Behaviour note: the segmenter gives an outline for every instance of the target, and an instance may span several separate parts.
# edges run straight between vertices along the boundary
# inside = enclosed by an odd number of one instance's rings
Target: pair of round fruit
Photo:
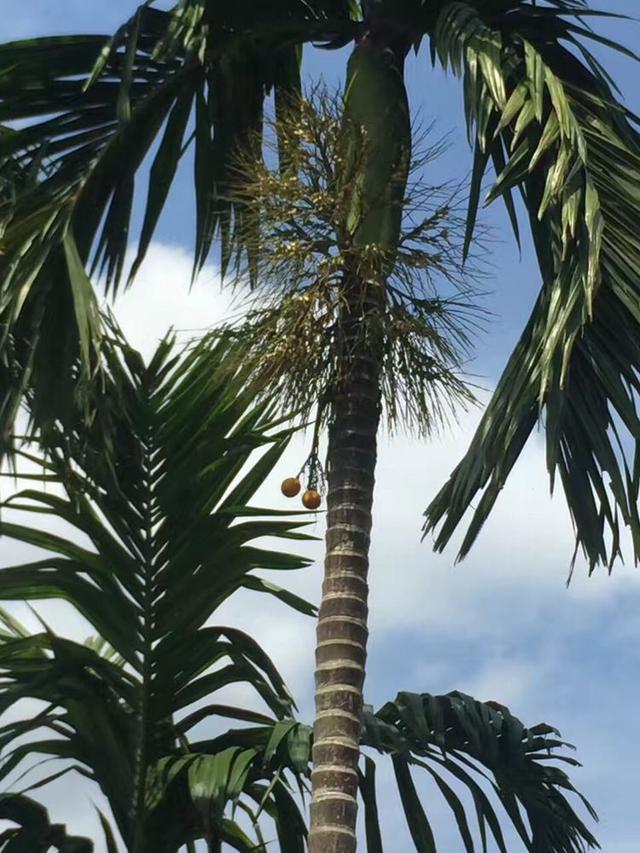
[[[303,494],[302,499],[302,503],[305,508],[311,510],[315,510],[319,508],[322,500],[319,492],[315,489],[309,488]],[[301,489],[301,484],[298,478],[292,477],[284,480],[281,486],[282,494],[289,498],[292,498],[298,495]]]

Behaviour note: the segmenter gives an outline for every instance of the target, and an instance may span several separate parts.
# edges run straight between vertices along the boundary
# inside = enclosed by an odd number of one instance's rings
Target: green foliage
[[[415,787],[415,771],[426,773],[452,812],[465,853],[488,852],[490,842],[502,853],[508,853],[500,818],[505,816],[517,832],[524,848],[531,853],[580,853],[600,846],[566,797],[575,796],[593,820],[597,817],[589,804],[576,790],[561,765],[579,766],[555,728],[543,723],[528,728],[504,706],[494,702],[480,702],[460,692],[438,695],[402,692],[378,711],[364,711],[359,789],[364,813],[366,849],[369,853],[383,852],[383,829],[380,824],[377,804],[376,763],[391,759],[405,819],[417,853],[436,853],[442,849]],[[273,730],[263,729],[262,742],[272,741],[266,749],[267,759],[277,747],[282,765],[305,770],[311,759],[311,728],[292,721],[282,721]],[[258,729],[252,732],[231,732],[219,741],[227,751],[242,750],[261,737]]]
[[[34,484],[4,501],[0,534],[44,551],[42,558],[0,570],[0,600],[65,600],[93,626],[98,639],[83,645],[55,634],[44,622],[42,632],[30,635],[8,614],[2,614],[0,710],[7,710],[24,698],[39,700],[43,708],[32,718],[20,718],[3,726],[0,737],[3,755],[0,779],[29,766],[36,755],[67,761],[62,773],[75,771],[95,781],[108,799],[119,831],[130,851],[174,851],[191,839],[239,837],[240,829],[224,812],[253,783],[277,770],[275,750],[268,761],[258,746],[242,753],[219,751],[212,742],[191,743],[193,727],[207,719],[222,718],[272,725],[290,715],[294,705],[276,668],[256,642],[240,630],[210,625],[211,614],[240,587],[272,595],[311,615],[312,606],[254,575],[254,569],[293,570],[306,566],[306,560],[253,543],[260,538],[302,540],[301,523],[248,505],[288,443],[291,431],[282,427],[267,402],[257,405],[227,348],[198,346],[179,358],[169,340],[162,343],[148,366],[113,330],[103,350],[103,383],[88,423],[82,411],[42,433],[43,455],[18,450],[18,476]],[[210,703],[216,691],[234,684],[248,684],[267,707],[269,715]],[[53,519],[61,533],[15,522],[16,513]],[[265,799],[285,796],[282,777]],[[41,774],[31,788],[46,783]]]
[[[115,293],[125,272],[137,175],[158,141],[152,161],[141,235],[131,275],[139,268],[166,203],[171,183],[186,149],[194,147],[194,189],[197,215],[195,269],[202,267],[217,230],[225,240],[236,217],[242,222],[242,210],[234,211],[228,196],[231,154],[261,127],[264,97],[273,90],[278,104],[300,88],[300,42],[317,39],[331,41],[352,24],[353,4],[339,0],[315,3],[302,0],[273,4],[217,4],[185,0],[168,13],[144,3],[113,37],[94,35],[31,39],[0,45],[0,123],[17,124],[18,128],[0,130],[0,454],[9,451],[15,418],[28,387],[35,392],[30,408],[35,424],[53,422],[87,393],[95,379],[101,334],[93,294],[85,289],[80,264],[103,274],[109,291]],[[81,375],[76,375],[79,354]]]
[[[560,764],[579,766],[577,761],[560,751],[567,745],[553,727],[542,723],[527,729],[505,706],[492,702],[480,702],[458,691],[440,696],[403,692],[376,713],[365,714],[363,744],[391,754],[400,795],[416,850],[423,853],[437,850],[428,817],[416,794],[411,769],[420,768],[429,774],[453,813],[465,850],[470,853],[476,849],[464,805],[459,796],[462,786],[472,798],[483,852],[486,853],[489,831],[500,853],[507,853],[498,815],[480,783],[488,780],[525,847],[532,853],[568,853],[600,846],[573,809],[564,794],[577,794],[592,818],[596,817],[592,808],[576,790]],[[375,814],[375,787],[370,764],[366,763],[361,782],[361,790],[369,813]],[[368,851],[375,853],[380,849],[375,838]],[[521,810],[526,814],[527,824],[523,820]]]
[[[234,165],[238,149],[261,137],[264,97],[275,89],[277,116],[300,92],[300,47],[313,40],[335,48],[367,34],[399,54],[429,36],[433,57],[464,78],[466,115],[475,149],[466,242],[470,245],[485,172],[491,162],[498,176],[491,198],[502,196],[518,234],[512,190],[519,187],[528,210],[543,277],[542,294],[467,457],[429,511],[428,525],[444,522],[437,544],[443,546],[477,492],[487,487],[463,547],[467,551],[541,412],[546,415],[549,467],[560,472],[582,545],[593,565],[617,555],[620,521],[632,526],[640,550],[637,505],[640,466],[615,439],[619,423],[637,439],[638,305],[637,178],[640,173],[635,119],[616,102],[608,78],[584,44],[597,37],[580,22],[590,12],[584,0],[551,0],[543,6],[522,0],[368,2],[304,0],[224,3],[183,0],[168,14],[144,4],[112,39],[90,36],[32,40],[0,46],[0,121],[14,126],[0,134],[0,429],[5,450],[24,395],[46,448],[41,479],[62,486],[65,494],[29,488],[8,502],[12,510],[38,511],[85,534],[91,545],[2,519],[4,534],[44,549],[48,557],[0,573],[0,599],[64,598],[91,622],[99,637],[83,647],[44,629],[31,636],[6,614],[0,654],[4,678],[0,708],[29,695],[45,703],[37,718],[9,723],[0,734],[6,755],[2,778],[37,754],[71,761],[71,767],[97,781],[109,798],[117,826],[131,850],[173,850],[194,837],[244,850],[263,846],[257,819],[262,812],[273,819],[283,853],[304,850],[305,826],[287,780],[301,782],[308,769],[309,730],[289,719],[292,703],[273,664],[246,634],[206,624],[214,608],[239,587],[263,590],[309,613],[309,605],[251,575],[254,568],[297,568],[303,561],[250,544],[257,536],[298,537],[295,524],[245,507],[287,441],[268,409],[237,388],[226,343],[173,362],[167,342],[149,367],[121,341],[106,341],[84,269],[102,270],[112,293],[123,276],[138,173],[149,156],[153,161],[134,273],[145,256],[185,149],[194,146],[197,226],[194,269],[201,268],[218,234],[224,268],[239,240],[256,231]],[[504,852],[497,817],[473,779],[477,761],[490,771],[509,817],[530,851],[579,851],[596,843],[563,797],[572,787],[563,773],[542,763],[543,751],[561,746],[547,726],[526,730],[507,711],[460,697],[402,696],[367,721],[365,742],[391,753],[411,834],[419,851],[436,849],[433,831],[415,793],[410,765],[426,767],[453,812],[466,850],[472,849],[469,826],[457,794],[440,775],[444,769],[472,792],[484,851],[488,828]],[[399,195],[372,217],[363,209],[407,163],[408,127],[405,113],[367,167],[366,183],[352,183],[351,234],[398,252]],[[362,132],[380,129],[365,96],[377,78],[386,80],[381,91],[402,93],[400,74],[392,80],[363,48],[353,60],[349,105]],[[229,683],[251,683],[272,716],[214,704],[191,708]],[[365,760],[362,778],[368,848],[381,850],[372,759]],[[229,717],[249,726],[200,743],[188,739],[193,728],[208,717]],[[267,448],[262,460],[229,492],[254,449]],[[246,813],[257,837],[248,840],[227,804]],[[423,318],[440,321],[437,301],[425,300]],[[259,253],[253,251],[248,272],[254,280]],[[35,806],[43,835],[49,819]],[[28,801],[15,798],[8,805],[29,810]],[[114,834],[102,820],[112,850]]]
[[[0,147],[0,175],[10,161],[42,178],[1,211],[7,227],[2,239],[6,258],[23,257],[24,269],[36,270],[69,230],[75,235],[83,262],[93,257],[93,267],[104,270],[108,284],[116,288],[122,275],[128,242],[136,175],[156,139],[160,142],[153,159],[141,237],[133,270],[140,265],[167,199],[172,179],[187,146],[194,144],[197,223],[196,268],[206,260],[217,226],[226,227],[232,212],[227,196],[231,154],[261,127],[264,97],[273,90],[281,98],[299,89],[299,42],[332,37],[334,31],[350,24],[348,3],[313,3],[291,0],[285,4],[208,4],[186,0],[167,13],[144,5],[112,36],[63,37],[27,40],[0,46],[0,120],[28,119],[24,129],[5,136]]]
[[[56,247],[45,257],[40,254],[42,235],[36,235],[32,253],[28,255],[29,272],[23,270],[17,283],[12,277],[12,261],[0,250],[0,290],[2,305],[0,309],[0,458],[11,453],[14,424],[26,392],[30,389],[32,398],[31,415],[33,421],[44,427],[78,404],[94,377],[98,362],[97,354],[102,332],[97,310],[97,299],[84,271],[72,233],[65,233]],[[0,168],[0,209],[9,210],[18,194],[27,193],[32,189],[38,166],[27,169],[9,154]],[[0,147],[14,141],[15,131],[0,127]]]
[[[69,836],[63,826],[50,823],[48,813],[42,805],[23,795],[5,794],[0,797],[0,819],[17,825],[0,833],[0,850],[15,853],[48,853],[51,849],[64,853],[93,853],[93,844],[89,839]]]
[[[620,553],[621,528],[630,528],[634,558],[640,557],[639,489],[640,485],[640,422],[636,410],[640,356],[640,292],[636,271],[640,262],[640,243],[637,230],[640,170],[638,119],[618,103],[609,77],[586,47],[590,40],[630,53],[588,29],[582,18],[606,14],[589,10],[586,3],[561,0],[540,8],[524,2],[443,2],[430,34],[433,59],[463,78],[467,124],[476,149],[468,225],[469,237],[473,228],[483,174],[491,162],[498,177],[486,200],[502,197],[516,226],[512,190],[519,189],[527,209],[542,277],[541,293],[467,454],[427,511],[427,531],[441,524],[435,546],[442,549],[477,496],[482,491],[459,554],[467,554],[538,419],[544,417],[548,466],[552,482],[560,477],[575,526],[577,541],[592,568],[601,563],[611,566]]]
[[[232,164],[238,146],[261,134],[264,96],[275,89],[277,111],[300,91],[300,49],[308,41],[338,47],[369,33],[354,56],[346,104],[363,124],[376,125],[376,113],[358,112],[356,94],[384,77],[391,87],[404,51],[428,39],[433,59],[463,78],[467,123],[475,150],[466,244],[471,240],[485,172],[492,166],[498,177],[489,198],[502,197],[518,236],[514,189],[523,196],[542,274],[541,294],[466,457],[427,512],[427,529],[439,528],[435,546],[443,548],[478,493],[483,493],[460,551],[467,553],[539,417],[545,420],[550,477],[560,477],[576,527],[577,541],[592,566],[615,561],[623,526],[632,530],[634,555],[640,553],[638,421],[634,401],[638,386],[637,194],[640,154],[635,117],[619,103],[611,80],[589,48],[590,41],[627,52],[588,26],[609,13],[591,10],[585,0],[552,0],[542,5],[526,0],[451,0],[355,3],[345,0],[219,3],[183,0],[169,13],[144,5],[113,37],[69,36],[24,41],[0,46],[0,122],[19,124],[0,135],[2,278],[0,309],[0,428],[5,446],[26,386],[38,390],[33,402],[34,419],[53,420],[94,380],[100,332],[91,298],[80,277],[78,263],[101,268],[114,292],[124,272],[136,178],[149,153],[155,149],[135,270],[144,257],[185,149],[195,148],[194,189],[197,215],[195,270],[202,266],[218,234],[224,266],[250,217],[238,198]],[[382,184],[407,152],[406,116],[391,122],[393,133],[370,162],[368,190]],[[372,229],[383,241],[394,231],[392,205],[382,206]],[[374,44],[389,45],[395,61],[383,50],[378,64],[365,62]],[[72,381],[78,354],[82,355],[82,384]],[[63,379],[58,395],[50,394],[52,374]],[[354,181],[354,216],[363,189]]]

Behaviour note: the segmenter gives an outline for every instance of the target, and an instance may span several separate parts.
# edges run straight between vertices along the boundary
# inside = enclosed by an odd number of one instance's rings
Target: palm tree
[[[97,636],[83,645],[57,634],[43,622],[40,633],[28,633],[9,613],[2,612],[0,707],[5,711],[25,696],[43,703],[38,713],[2,726],[2,780],[37,755],[66,761],[62,770],[29,786],[12,800],[1,800],[6,813],[31,814],[37,807],[24,802],[27,791],[73,770],[96,782],[109,801],[119,833],[129,851],[172,851],[203,837],[214,852],[223,841],[252,848],[238,824],[223,817],[224,804],[268,776],[262,807],[275,816],[278,833],[291,834],[305,826],[285,783],[285,770],[275,777],[276,749],[265,759],[267,744],[219,749],[193,739],[194,726],[213,718],[272,727],[291,716],[294,704],[275,666],[253,638],[235,628],[210,625],[210,615],[240,588],[271,595],[310,615],[314,607],[254,574],[255,569],[293,570],[308,565],[305,559],[254,544],[260,536],[302,540],[301,523],[247,505],[287,445],[292,430],[283,428],[268,404],[257,404],[225,347],[196,348],[180,359],[167,339],[147,366],[112,327],[102,352],[102,381],[88,421],[79,406],[40,435],[46,452],[34,456],[31,448],[16,449],[19,476],[35,483],[4,502],[0,534],[46,551],[44,558],[0,570],[0,597],[3,601],[57,599],[68,601],[92,626]],[[249,685],[269,711],[267,715],[214,702],[216,691],[237,683]],[[74,533],[60,534],[17,522],[18,514],[42,513]],[[25,821],[25,851],[32,832],[41,844],[52,835],[40,809],[38,822]],[[37,736],[25,748],[23,735]]]
[[[0,795],[0,817],[15,824],[0,836],[0,851],[91,853],[93,841],[69,835],[30,794],[73,772],[97,784],[108,801],[115,825],[99,812],[108,851],[116,853],[118,833],[129,851],[175,851],[202,838],[217,853],[223,842],[244,853],[268,850],[268,824],[276,831],[281,853],[302,853],[308,833],[296,792],[305,793],[310,772],[312,729],[292,718],[293,702],[272,662],[254,640],[239,630],[209,624],[217,607],[240,588],[272,595],[310,616],[316,612],[304,601],[253,574],[259,568],[292,570],[305,565],[304,559],[254,545],[256,537],[300,540],[300,523],[247,504],[285,448],[292,431],[273,421],[268,403],[257,405],[231,350],[200,344],[181,358],[166,340],[146,367],[110,323],[103,348],[103,385],[87,422],[83,409],[41,434],[44,450],[16,449],[16,472],[25,487],[4,501],[0,534],[45,552],[37,561],[0,569],[0,602],[65,599],[97,632],[83,644],[57,633],[36,612],[42,630],[30,632],[8,611],[0,608],[0,710],[14,712],[0,730],[0,779],[10,792]],[[365,710],[360,738],[364,753],[358,777],[369,853],[381,853],[383,839],[377,811],[375,752],[390,756],[410,834],[418,852],[437,851],[434,831],[417,795],[411,770],[422,768],[433,780],[453,814],[466,852],[475,851],[474,832],[461,792],[470,796],[483,849],[491,836],[501,853],[508,853],[487,778],[527,851],[575,853],[598,845],[565,796],[577,794],[561,763],[576,764],[551,726],[526,727],[502,705],[479,702],[460,692],[439,696],[403,692],[376,712]],[[222,704],[215,695],[221,688],[240,683],[252,688],[267,712]],[[215,720],[235,726],[213,737],[199,738],[197,726]],[[33,525],[38,513],[70,533],[52,533],[51,524]],[[19,705],[24,698],[39,702],[35,715]]]
[[[265,95],[274,89],[277,113],[299,93],[299,63],[302,44],[354,45],[347,72],[343,163],[352,193],[347,235],[354,247],[379,246],[382,259],[376,274],[381,288],[395,269],[412,139],[403,68],[410,49],[428,41],[433,63],[452,70],[463,81],[465,114],[474,151],[465,242],[470,246],[485,173],[491,164],[497,176],[488,200],[503,198],[517,235],[519,222],[512,192],[520,190],[542,274],[541,294],[467,456],[427,514],[428,529],[445,520],[436,543],[443,546],[477,491],[486,487],[462,550],[472,542],[539,417],[544,415],[550,476],[559,473],[576,529],[577,542],[593,566],[617,558],[621,524],[631,528],[635,556],[640,555],[639,466],[628,446],[640,433],[635,407],[640,359],[637,214],[640,149],[635,117],[618,102],[612,82],[588,48],[590,41],[624,50],[587,26],[598,15],[585,0],[361,0],[279,0],[218,3],[213,0],[183,0],[167,14],[144,4],[113,38],[79,36],[21,42],[0,47],[0,121],[21,123],[0,140],[0,169],[8,182],[15,167],[41,179],[13,194],[4,207],[2,313],[3,400],[18,400],[26,383],[36,383],[45,367],[38,354],[49,325],[67,303],[76,321],[65,334],[80,344],[86,378],[92,377],[92,307],[83,267],[86,263],[103,269],[112,293],[121,281],[129,234],[135,176],[157,139],[134,273],[145,254],[185,148],[194,145],[196,212],[195,269],[202,265],[218,232],[225,268],[233,243],[251,228],[251,210],[232,201],[240,179],[233,166],[235,152],[260,133]],[[366,582],[380,392],[380,353],[354,347],[351,370],[330,402],[327,583],[321,608],[312,851],[353,851],[366,632]],[[376,312],[357,269],[350,277],[351,300],[345,305],[346,341],[357,341],[359,318]],[[352,152],[365,139],[364,153],[354,173]],[[64,273],[54,277],[47,261],[55,257]],[[3,408],[5,435],[16,408]]]

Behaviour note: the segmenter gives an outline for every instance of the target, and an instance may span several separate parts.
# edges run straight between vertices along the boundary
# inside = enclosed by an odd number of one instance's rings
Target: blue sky
[[[544,720],[559,726],[566,738],[576,744],[583,767],[574,777],[601,814],[598,835],[605,853],[630,853],[639,849],[636,778],[640,755],[634,710],[640,702],[640,583],[633,567],[618,567],[611,579],[602,574],[589,579],[580,563],[569,591],[564,586],[573,549],[570,524],[561,498],[549,499],[541,438],[533,437],[471,557],[453,568],[454,549],[436,558],[419,536],[422,510],[462,453],[478,415],[471,412],[448,434],[426,446],[401,436],[382,440],[375,508],[372,565],[372,634],[367,685],[368,701],[377,706],[401,689],[440,691],[460,689],[484,699],[502,700],[528,724]],[[181,174],[149,259],[134,289],[116,307],[134,342],[146,350],[171,322],[181,329],[216,322],[225,311],[226,301],[218,292],[215,269],[208,268],[190,295],[187,289],[193,236],[190,174]],[[491,388],[526,318],[538,286],[538,274],[526,240],[520,257],[500,208],[486,214],[498,237],[491,253],[494,267],[487,304],[495,316],[480,342],[474,369]],[[2,0],[4,39],[67,32],[111,32],[136,5],[130,0]],[[273,607],[247,613],[247,601],[229,604],[225,620],[244,624],[262,639],[290,680],[307,716],[311,713],[313,624]],[[427,123],[436,118],[438,130],[452,132],[452,148],[438,165],[447,177],[464,177],[471,163],[461,119],[461,91],[456,81],[431,70],[426,53],[409,61],[408,74],[412,105]],[[61,787],[51,794],[52,813],[78,831],[91,832],[95,824],[91,810]],[[607,67],[613,71],[632,109],[640,110],[639,70],[622,57],[606,54]],[[346,54],[309,52],[305,68],[311,79],[322,73],[329,84],[341,82]],[[391,795],[382,808],[390,851],[404,853],[412,849]],[[424,789],[447,853],[462,851],[445,812],[430,789]],[[306,446],[302,440],[291,449],[262,500],[278,504],[277,482],[297,468]],[[607,23],[606,32],[633,46],[640,35],[638,23]],[[306,595],[318,599],[320,568],[318,561],[310,571],[293,581]],[[635,4],[628,0],[602,0],[601,6],[630,13]],[[509,851],[522,849],[515,840]]]

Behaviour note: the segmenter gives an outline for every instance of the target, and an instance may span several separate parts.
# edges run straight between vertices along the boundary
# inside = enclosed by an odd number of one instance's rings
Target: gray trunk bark
[[[316,664],[316,720],[314,729],[310,853],[352,853],[356,850],[357,772],[361,732],[367,635],[368,568],[376,453],[376,441],[380,415],[379,371],[375,359],[364,356],[355,360],[348,379],[334,400],[328,450],[328,509],[324,582],[317,631]]]

